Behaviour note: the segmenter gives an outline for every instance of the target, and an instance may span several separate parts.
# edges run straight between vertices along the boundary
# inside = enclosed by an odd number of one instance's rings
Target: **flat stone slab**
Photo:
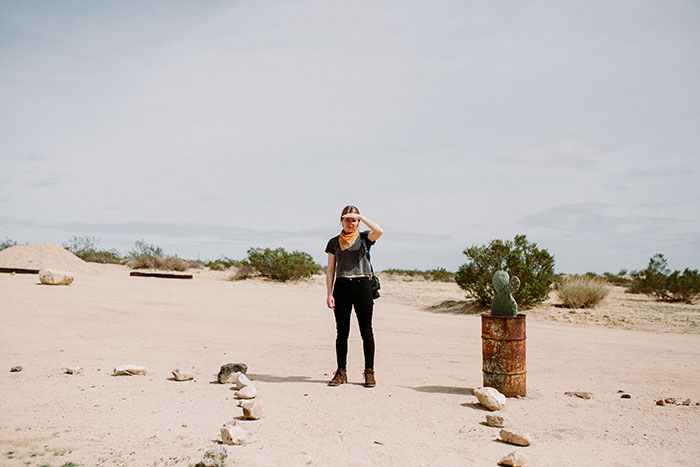
[[[129,276],[138,277],[154,277],[158,278],[179,279],[193,279],[193,275],[189,274],[184,274],[162,273],[148,272],[132,271]]]

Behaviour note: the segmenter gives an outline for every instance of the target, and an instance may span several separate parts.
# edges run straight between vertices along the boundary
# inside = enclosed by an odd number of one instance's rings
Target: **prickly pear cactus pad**
[[[517,304],[511,294],[519,288],[520,284],[520,280],[514,275],[511,279],[506,271],[499,271],[494,274],[492,281],[496,294],[493,300],[491,308],[492,316],[507,317],[515,317],[518,312]]]

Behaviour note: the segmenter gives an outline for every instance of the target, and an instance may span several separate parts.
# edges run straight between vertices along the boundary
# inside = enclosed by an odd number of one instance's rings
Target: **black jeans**
[[[346,369],[347,363],[348,338],[350,329],[350,320],[351,310],[354,305],[362,339],[365,363],[365,368],[374,368],[374,362],[375,344],[372,326],[373,302],[369,277],[348,278],[338,277],[335,281],[333,293],[336,305],[334,310],[337,334],[336,341],[336,350],[337,364],[339,368]]]

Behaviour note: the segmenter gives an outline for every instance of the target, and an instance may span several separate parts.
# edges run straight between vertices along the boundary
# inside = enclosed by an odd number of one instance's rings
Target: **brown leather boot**
[[[335,373],[333,377],[329,382],[328,385],[331,386],[339,386],[339,385],[347,382],[347,373],[345,369],[339,368],[338,368]]]
[[[376,381],[374,375],[374,370],[371,368],[367,368],[364,372],[365,383],[364,384],[365,387],[375,387],[376,385]]]

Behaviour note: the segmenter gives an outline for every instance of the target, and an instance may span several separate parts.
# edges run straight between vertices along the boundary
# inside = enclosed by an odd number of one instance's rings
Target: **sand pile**
[[[40,269],[44,268],[57,269],[77,273],[96,273],[98,269],[61,247],[53,243],[46,242],[37,244],[20,246],[14,246],[0,251],[0,267],[32,269]]]

